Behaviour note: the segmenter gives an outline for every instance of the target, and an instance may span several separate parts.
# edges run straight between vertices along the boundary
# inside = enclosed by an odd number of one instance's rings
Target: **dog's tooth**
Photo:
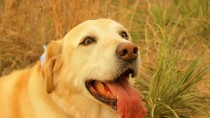
[[[94,84],[95,88],[97,92],[97,93],[101,95],[109,98],[113,98],[112,94],[109,90],[105,84],[99,81],[96,81]]]
[[[104,86],[103,86],[102,82],[98,81],[95,82],[95,88],[96,86],[97,90],[104,90]]]
[[[104,83],[103,85],[105,90],[108,96],[111,96],[112,94],[109,89]]]
[[[104,87],[102,83],[103,82],[98,82],[97,84],[99,87],[104,89]]]
[[[102,83],[103,82],[97,81],[94,83],[95,88],[96,86],[97,91],[99,91],[99,92],[105,89],[104,88],[104,87]]]
[[[97,92],[101,95],[108,97],[110,94],[111,93],[107,93],[109,92],[104,88],[104,84],[101,82],[97,82],[95,86],[97,90]]]

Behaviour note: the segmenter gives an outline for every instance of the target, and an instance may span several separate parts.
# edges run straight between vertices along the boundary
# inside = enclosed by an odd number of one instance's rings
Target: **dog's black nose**
[[[116,51],[116,53],[117,57],[125,61],[131,62],[137,59],[138,55],[138,48],[135,44],[130,42],[125,42],[127,43],[120,43],[117,48]]]

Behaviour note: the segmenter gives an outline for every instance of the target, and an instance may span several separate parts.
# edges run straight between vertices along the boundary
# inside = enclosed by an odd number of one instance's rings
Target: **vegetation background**
[[[32,66],[39,58],[43,52],[43,45],[48,43],[51,40],[56,40],[60,39],[70,30],[75,26],[83,21],[88,19],[105,18],[111,18],[123,24],[129,31],[135,43],[139,44],[142,60],[141,72],[137,80],[136,87],[141,91],[143,99],[146,104],[148,110],[147,117],[156,118],[190,117],[201,118],[210,117],[210,73],[209,69],[210,59],[210,0],[109,0],[105,1],[99,0],[0,0],[0,76],[10,73],[13,70]]]

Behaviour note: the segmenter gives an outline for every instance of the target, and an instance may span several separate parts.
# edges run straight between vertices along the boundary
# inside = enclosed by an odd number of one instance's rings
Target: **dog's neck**
[[[110,108],[103,105],[102,105],[96,101],[93,101],[89,100],[83,96],[72,96],[71,100],[70,98],[70,103],[74,103],[72,104],[68,104],[66,103],[57,96],[57,95],[53,93],[51,94],[53,99],[53,100],[59,107],[63,111],[69,116],[73,117],[74,118],[84,118],[85,115],[85,118],[118,118],[119,116],[113,109],[112,111],[110,106]]]

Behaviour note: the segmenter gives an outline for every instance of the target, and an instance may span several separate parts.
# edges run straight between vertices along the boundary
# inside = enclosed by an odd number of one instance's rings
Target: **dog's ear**
[[[62,59],[61,55],[62,49],[62,44],[61,40],[57,41],[54,41],[50,42],[48,46],[47,46],[44,62],[42,67],[43,67],[42,71],[42,75],[45,80],[45,84],[47,93],[51,94],[50,93],[54,90],[54,84],[53,79],[55,79],[54,76],[59,70],[62,64]]]

